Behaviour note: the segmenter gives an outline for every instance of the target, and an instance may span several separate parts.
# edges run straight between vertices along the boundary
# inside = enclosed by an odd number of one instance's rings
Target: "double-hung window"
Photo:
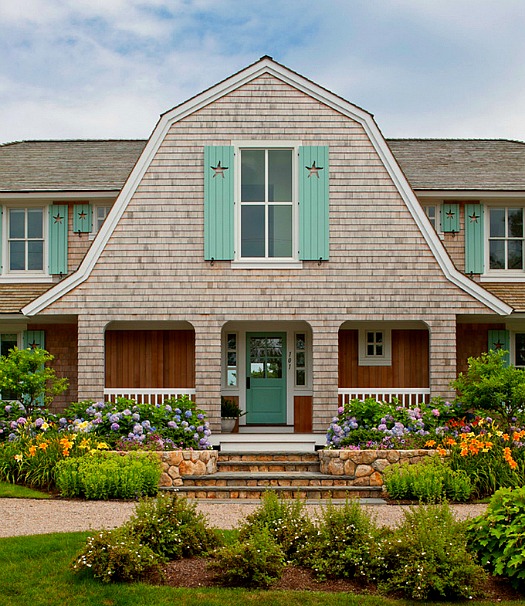
[[[524,247],[523,208],[495,207],[489,208],[489,234],[488,238],[489,252],[489,269],[494,270],[524,270],[523,251]]]
[[[8,217],[7,235],[8,243],[7,249],[8,255],[7,264],[9,272],[35,272],[42,273],[44,269],[44,208],[8,208]]]
[[[329,257],[329,155],[327,146],[304,146],[297,142],[265,141],[238,141],[236,145],[206,146],[204,150],[204,258],[209,261],[232,260],[239,267],[256,268],[262,265],[279,268],[296,267],[302,261],[327,261]]]
[[[240,149],[240,228],[238,232],[239,252],[238,259],[293,259],[295,250],[294,241],[294,186],[293,149]]]

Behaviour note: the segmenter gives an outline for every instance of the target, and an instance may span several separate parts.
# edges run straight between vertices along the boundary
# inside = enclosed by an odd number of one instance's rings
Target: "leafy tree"
[[[49,405],[55,396],[66,390],[68,386],[68,379],[57,377],[55,370],[47,365],[55,358],[44,349],[19,349],[15,346],[7,355],[0,357],[0,393],[9,395],[9,399],[18,400],[25,406],[26,411],[29,416],[37,405]]]
[[[465,406],[484,411],[494,416],[498,416],[506,426],[514,425],[516,420],[523,417],[525,412],[525,372],[505,363],[504,358],[507,352],[500,350],[496,351],[492,350],[476,358],[468,358],[468,370],[464,373],[460,373],[457,379],[450,384],[457,391]]]

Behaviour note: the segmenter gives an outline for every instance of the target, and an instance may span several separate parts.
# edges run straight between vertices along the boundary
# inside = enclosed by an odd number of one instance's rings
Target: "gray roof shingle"
[[[388,143],[396,159],[400,165],[413,189],[420,190],[467,190],[490,191],[525,191],[525,143],[519,141],[482,139],[478,140],[428,139],[388,139]]]
[[[112,191],[121,190],[146,143],[142,140],[67,140],[63,141],[23,141],[0,145],[0,192]]]

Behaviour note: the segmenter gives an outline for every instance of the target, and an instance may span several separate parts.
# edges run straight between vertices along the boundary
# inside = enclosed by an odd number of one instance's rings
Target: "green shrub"
[[[186,499],[172,495],[160,495],[154,499],[144,499],[137,506],[135,514],[125,526],[130,533],[140,542],[147,545],[157,554],[170,560],[174,560],[203,554],[211,551],[218,547],[220,543],[217,533],[208,527],[206,519],[204,515],[196,511],[196,505]]]
[[[87,499],[131,499],[145,495],[150,496],[157,494],[161,471],[160,461],[157,455],[148,453],[129,453],[125,455],[108,452],[104,453],[100,452],[82,457],[65,459],[57,463],[55,473],[56,484],[62,495],[66,497],[83,497]]]
[[[469,598],[480,595],[485,577],[484,571],[474,560],[474,556],[468,549],[463,525],[455,521],[447,503],[439,505],[420,505],[405,512],[404,522],[380,541],[378,545],[377,572],[379,590],[386,593],[392,592],[406,598],[423,600]]]
[[[472,484],[468,475],[462,470],[455,471],[438,456],[427,458],[418,463],[413,464],[405,463],[392,465],[385,469],[383,476],[386,489],[390,497],[394,499],[412,499],[427,503],[435,503],[446,499],[454,501],[467,501],[470,497],[472,490]]]
[[[86,545],[71,566],[74,572],[88,571],[103,582],[136,581],[153,576],[158,577],[161,573],[160,565],[163,560],[148,547],[142,544],[134,537],[121,528],[108,531],[102,531],[94,536],[88,538]]]
[[[525,584],[525,487],[515,489],[503,488],[497,491],[492,497],[486,512],[469,523],[468,532],[471,547],[478,553],[481,563],[496,575],[507,577],[516,588],[522,588]]]
[[[312,569],[318,578],[325,579],[330,577],[341,578],[367,577],[369,573],[375,545],[378,535],[378,531],[371,518],[360,505],[357,501],[347,501],[344,506],[335,506],[330,503],[324,508],[315,533],[303,556],[304,561]]]
[[[300,563],[298,553],[304,549],[304,545],[311,539],[314,530],[314,526],[305,511],[304,503],[297,499],[286,501],[278,498],[275,492],[268,491],[263,494],[261,506],[248,516],[245,522],[240,528],[239,538],[241,541],[249,539],[253,533],[264,527],[269,529],[273,537],[283,550],[287,561]]]
[[[266,527],[255,528],[249,537],[243,541],[238,540],[219,549],[215,554],[215,559],[210,563],[210,568],[215,571],[220,582],[226,585],[250,587],[268,587],[282,576],[285,564],[285,556],[283,551],[274,539],[270,530]]]

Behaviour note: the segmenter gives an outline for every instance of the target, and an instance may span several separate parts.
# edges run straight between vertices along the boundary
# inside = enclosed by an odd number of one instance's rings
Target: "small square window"
[[[361,329],[359,332],[359,366],[391,366],[391,329],[385,329],[379,330],[371,329]]]

